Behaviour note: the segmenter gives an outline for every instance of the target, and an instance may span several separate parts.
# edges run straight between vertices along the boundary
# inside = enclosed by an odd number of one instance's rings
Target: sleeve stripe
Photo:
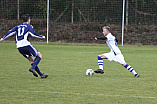
[[[3,36],[3,40],[15,34],[17,32],[15,31],[9,34],[4,37]]]
[[[32,35],[31,36],[38,38],[42,38],[44,37],[39,35],[39,36],[32,34],[34,33],[28,32]]]

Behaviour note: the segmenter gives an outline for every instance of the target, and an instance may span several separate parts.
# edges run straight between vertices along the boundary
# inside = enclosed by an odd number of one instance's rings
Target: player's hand
[[[45,36],[43,36],[43,39],[45,39]]]
[[[1,41],[2,44],[3,38],[1,38],[0,42]]]
[[[95,37],[95,40],[97,40],[97,37]]]

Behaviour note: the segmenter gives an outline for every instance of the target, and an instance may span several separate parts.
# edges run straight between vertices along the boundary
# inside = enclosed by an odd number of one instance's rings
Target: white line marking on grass
[[[80,52],[78,53],[82,54],[95,53],[107,53],[111,51],[97,51],[95,52]],[[148,51],[153,49],[131,49],[129,50],[120,50],[123,51]]]
[[[153,49],[135,49],[123,50],[123,49],[120,51],[148,51]],[[93,53],[106,53],[107,52],[107,53],[111,51],[95,51],[97,52],[79,52],[80,54]]]
[[[98,51],[96,52],[80,52],[80,54],[84,54],[88,53],[86,54],[91,53],[98,53],[103,52],[103,53],[108,51]]]
[[[120,51],[149,51],[153,49],[135,49],[123,50],[123,49]]]
[[[103,96],[116,97],[122,97],[135,98],[145,98],[150,99],[154,99],[157,97],[153,97],[141,96],[135,96],[121,95],[112,95],[98,94],[90,94],[76,93],[70,93],[66,92],[68,93],[64,92],[58,92],[44,91],[35,91],[21,90],[0,90],[3,92],[18,92],[31,93],[45,93],[58,94],[72,95],[86,95],[99,96]]]

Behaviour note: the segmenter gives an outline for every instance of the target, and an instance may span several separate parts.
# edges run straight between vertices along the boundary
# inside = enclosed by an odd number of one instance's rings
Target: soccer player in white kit
[[[95,37],[96,40],[100,39],[102,40],[106,40],[107,45],[108,45],[111,50],[109,53],[105,53],[100,55],[98,55],[98,61],[99,69],[94,71],[95,73],[99,73],[103,74],[104,73],[103,68],[103,59],[106,59],[110,61],[114,61],[121,64],[122,65],[126,68],[131,72],[133,73],[136,78],[140,76],[132,67],[125,62],[124,57],[121,52],[119,48],[118,49],[117,40],[110,32],[110,28],[109,26],[105,26],[102,28],[103,30],[104,37]]]
[[[7,33],[2,39],[1,37],[1,42],[5,39],[15,34],[16,34],[16,44],[18,51],[19,49],[20,54],[21,54],[26,58],[28,59],[31,64],[32,67],[28,70],[33,73],[34,76],[38,77],[37,73],[39,74],[41,78],[47,78],[48,76],[48,74],[45,74],[41,73],[37,65],[38,65],[42,57],[42,54],[32,45],[31,44],[29,41],[29,37],[30,35],[34,37],[44,39],[45,37],[46,36],[42,36],[38,34],[33,30],[33,26],[31,25],[30,24],[30,17],[28,14],[24,15],[23,16],[23,22],[25,22],[21,24],[14,27],[14,28],[7,32]],[[35,57],[35,59],[32,58]]]

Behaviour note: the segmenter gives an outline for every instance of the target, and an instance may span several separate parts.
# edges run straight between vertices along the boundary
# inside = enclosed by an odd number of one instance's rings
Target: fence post
[[[72,1],[72,7],[71,18],[71,22],[73,25],[73,20],[74,16],[73,18],[74,7],[74,3]]]
[[[19,22],[19,0],[17,0],[17,19]]]
[[[47,43],[48,45],[48,40],[49,28],[49,0],[47,0]]]
[[[125,0],[123,0],[123,9],[122,22],[122,45],[123,47],[123,43],[124,31],[124,18],[125,6]]]
[[[128,24],[128,0],[126,2],[126,30],[127,32]]]

